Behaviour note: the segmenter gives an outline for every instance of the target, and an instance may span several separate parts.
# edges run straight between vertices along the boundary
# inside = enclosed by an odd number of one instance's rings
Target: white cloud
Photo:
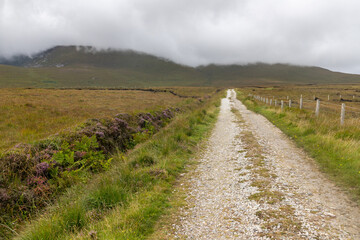
[[[336,70],[360,73],[359,38],[360,40],[359,16],[360,2],[352,0],[230,0],[225,1],[219,0],[106,0],[99,1],[91,0],[0,0],[0,56],[9,56],[20,53],[31,54],[55,45],[91,45],[104,48],[109,47],[123,49],[129,48],[169,58],[181,63],[195,65],[211,63],[242,63],[262,61],[271,63],[284,62],[296,64],[321,66]]]

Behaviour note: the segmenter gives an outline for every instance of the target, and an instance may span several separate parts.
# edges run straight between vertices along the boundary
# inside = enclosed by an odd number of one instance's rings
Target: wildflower
[[[128,123],[124,120],[123,119],[115,118],[115,122],[122,127],[128,128],[126,127],[128,127]]]
[[[49,163],[45,162],[43,162],[36,165],[36,175],[45,175],[50,167]]]

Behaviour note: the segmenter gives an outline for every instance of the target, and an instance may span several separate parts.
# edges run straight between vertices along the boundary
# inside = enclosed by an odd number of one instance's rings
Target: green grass
[[[29,59],[22,64],[18,62],[13,64],[35,66],[29,68],[0,65],[0,87],[134,87],[177,86],[219,86],[223,87],[246,86],[258,84],[304,84],[311,83],[315,84],[336,83],[360,83],[359,75],[346,74],[333,72],[323,68],[298,66],[283,64],[264,64],[260,63],[244,65],[211,65],[195,67],[186,66],[158,57],[147,54],[131,51],[105,51],[93,53],[85,51],[77,51],[75,46],[59,46],[48,50],[42,56]],[[56,64],[63,64],[66,66],[58,68]]]
[[[44,214],[24,227],[16,239],[91,239],[95,236],[99,239],[143,239],[152,232],[156,222],[168,206],[172,188],[178,175],[183,171],[185,166],[196,153],[197,145],[206,135],[215,122],[218,109],[212,100],[203,107],[177,116],[174,121],[148,141],[140,145],[126,156],[122,155],[114,156],[114,166],[107,172],[98,174],[89,184],[77,185],[68,190],[59,200],[56,204],[48,208]]]
[[[318,163],[322,171],[326,172],[330,178],[349,192],[356,202],[360,202],[360,141],[358,137],[360,133],[360,129],[350,124],[342,127],[339,126],[339,119],[334,119],[326,115],[321,115],[317,119],[313,113],[305,110],[293,109],[286,108],[282,113],[279,108],[269,107],[256,102],[243,94],[242,92],[238,92],[238,98],[246,105],[248,109],[263,115],[276,126],[293,139],[298,145],[306,150]]]

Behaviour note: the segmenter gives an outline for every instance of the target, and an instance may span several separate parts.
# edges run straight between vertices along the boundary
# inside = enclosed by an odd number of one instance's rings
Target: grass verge
[[[289,136],[312,157],[317,161],[321,170],[325,172],[339,185],[348,191],[353,199],[359,204],[360,200],[360,141],[355,137],[357,132],[360,133],[359,129],[354,129],[352,126],[348,127],[341,127],[336,124],[329,124],[330,119],[325,116],[321,116],[317,118],[311,112],[304,110],[286,108],[282,113],[279,108],[270,107],[260,104],[238,91],[238,99],[242,101],[248,109],[263,115],[276,126]]]
[[[61,197],[57,203],[49,208],[46,213],[34,221],[26,225],[16,239],[143,239],[153,231],[154,224],[169,205],[169,199],[173,185],[176,179],[194,154],[198,144],[212,127],[216,117],[218,102],[218,98],[205,104],[199,109],[177,116],[174,121],[148,141],[140,145],[126,156],[119,154],[114,157],[114,163],[111,170],[96,175],[90,184],[79,184],[71,188]]]

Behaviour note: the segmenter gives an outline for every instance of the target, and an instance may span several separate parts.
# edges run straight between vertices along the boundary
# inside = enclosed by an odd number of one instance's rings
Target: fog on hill
[[[360,59],[358,39],[359,35],[358,25],[360,5],[359,1],[350,0],[346,1],[332,0],[305,1],[301,0],[286,1],[274,0],[246,0],[242,1],[232,0],[225,1],[215,0],[185,1],[109,0],[100,1],[88,0],[61,0],[57,1],[37,0],[27,1],[0,1],[0,57],[12,57],[19,54],[32,55],[58,45],[88,45],[103,49],[131,49],[162,57],[186,65],[195,66],[211,64],[244,64],[257,62],[274,63],[288,63],[296,65],[318,66],[337,71],[360,73],[359,63]]]

